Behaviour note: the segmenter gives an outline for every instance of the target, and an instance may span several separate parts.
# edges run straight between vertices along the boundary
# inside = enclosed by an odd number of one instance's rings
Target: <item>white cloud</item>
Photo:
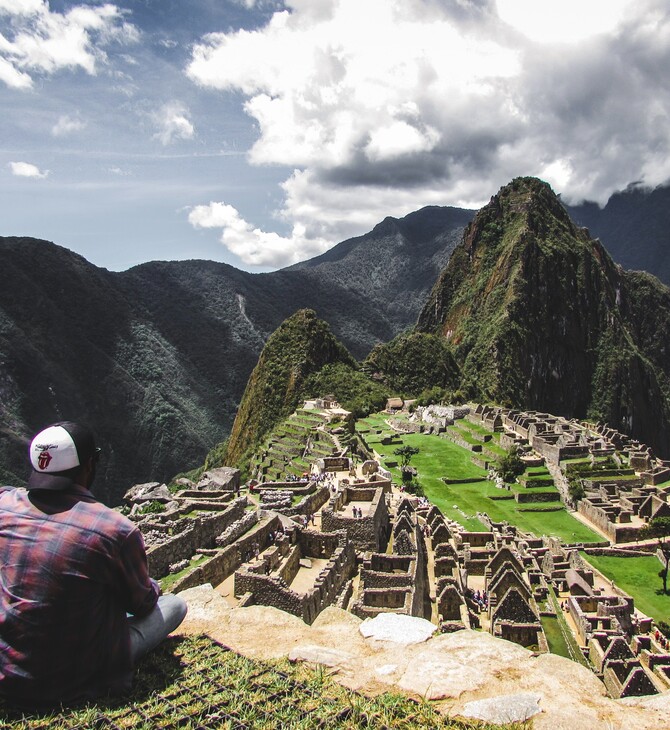
[[[179,102],[174,101],[165,104],[163,107],[152,115],[153,120],[157,128],[157,132],[153,136],[153,138],[159,140],[164,146],[172,143],[179,139],[187,140],[193,138],[195,131],[192,123],[189,118],[189,112],[187,108]]]
[[[50,170],[41,171],[36,165],[21,161],[17,161],[15,162],[9,162],[8,165],[10,167],[11,171],[14,176],[41,179],[45,179],[49,174]]]
[[[568,0],[558,5],[532,0],[457,0],[286,0],[287,11],[276,12],[262,29],[206,35],[194,48],[187,73],[194,82],[206,88],[243,93],[246,110],[258,125],[259,135],[248,156],[255,165],[284,165],[296,171],[283,183],[285,199],[279,214],[295,234],[270,241],[273,261],[289,263],[308,251],[359,233],[388,213],[398,215],[428,204],[478,205],[516,175],[543,175],[571,202],[584,197],[601,201],[634,179],[657,185],[670,177],[670,84],[661,70],[670,67],[670,7],[662,0]],[[220,220],[224,243],[240,248],[242,237],[255,238],[253,258],[260,259],[261,233],[239,217]]]
[[[595,35],[614,31],[622,19],[627,8],[631,4],[629,0],[564,0],[558,3],[534,0],[495,0],[501,18],[532,40],[540,42],[572,43],[582,41]]]
[[[21,16],[19,15],[29,16],[44,11],[47,4],[44,0],[0,0],[0,15],[4,14]]]
[[[67,115],[61,115],[57,122],[52,128],[51,132],[53,136],[57,137],[66,136],[82,130],[86,127],[86,123],[77,117],[71,117]]]
[[[98,63],[106,61],[106,56],[103,47],[113,42],[124,43],[136,42],[139,38],[139,33],[133,25],[125,21],[125,13],[115,5],[107,4],[96,6],[76,5],[64,13],[52,12],[47,2],[36,0],[0,0],[0,15],[9,16],[11,32],[6,35],[0,34],[0,80],[12,88],[21,89],[31,88],[33,81],[32,75],[37,73],[50,74],[65,68],[80,68],[89,74],[96,74]]]
[[[245,263],[252,266],[267,266],[274,267],[296,262],[323,252],[331,245],[322,239],[308,237],[302,225],[296,223],[290,237],[283,237],[273,232],[266,232],[254,227],[243,219],[234,207],[221,202],[212,202],[207,205],[199,205],[191,209],[187,220],[196,228],[222,228],[221,241],[229,251],[236,255]]]

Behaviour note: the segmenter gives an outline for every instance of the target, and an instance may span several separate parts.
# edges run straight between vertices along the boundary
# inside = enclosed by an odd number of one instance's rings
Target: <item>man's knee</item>
[[[173,594],[166,594],[159,597],[158,602],[158,606],[161,612],[168,633],[174,631],[183,621],[187,613],[188,607],[185,601],[180,596]]]

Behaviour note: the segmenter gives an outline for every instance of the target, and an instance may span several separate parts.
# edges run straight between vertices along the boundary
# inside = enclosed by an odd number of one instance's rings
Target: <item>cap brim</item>
[[[62,491],[67,489],[74,485],[74,481],[71,477],[60,474],[54,473],[38,472],[33,470],[28,480],[26,487],[29,490],[41,490]]]

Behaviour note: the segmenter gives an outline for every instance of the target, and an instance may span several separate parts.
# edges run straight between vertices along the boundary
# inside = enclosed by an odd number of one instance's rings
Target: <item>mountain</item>
[[[666,352],[670,328],[670,290],[650,274],[625,272],[586,230],[577,226],[547,184],[533,178],[518,178],[502,189],[474,218],[436,283],[418,321],[417,330],[442,336],[448,341],[461,372],[461,389],[467,396],[511,406],[604,421],[645,441],[661,455],[670,456],[670,365]]]
[[[367,235],[344,242],[312,262],[267,274],[250,274],[221,263],[203,261],[151,262],[117,274],[94,266],[81,257],[50,242],[28,238],[0,237],[0,482],[21,485],[28,476],[27,448],[31,435],[48,423],[65,419],[81,420],[93,427],[104,450],[96,481],[96,491],[106,503],[117,504],[126,489],[136,482],[170,479],[174,474],[201,465],[210,448],[229,433],[246,384],[269,335],[297,310],[310,308],[329,323],[335,336],[357,357],[364,357],[375,344],[390,339],[413,324],[437,275],[472,213],[453,209],[428,208],[401,219],[388,218]]]
[[[587,203],[577,206],[565,206],[571,217],[577,224],[588,227],[591,234],[600,238],[613,258],[626,269],[643,270],[653,274],[666,284],[670,286],[670,186],[666,185],[651,189],[632,184],[626,190],[613,194],[603,208],[594,203]]]
[[[336,339],[325,322],[317,318],[314,310],[300,310],[283,322],[269,338],[249,379],[236,416],[223,460],[231,464],[240,464],[243,460],[243,455],[255,447],[277,422],[288,417],[298,405],[302,389],[309,376],[319,372],[325,365],[339,363],[355,369],[356,362],[343,346]]]
[[[354,357],[361,359],[414,324],[474,211],[430,206],[402,218],[387,218],[367,234],[341,243],[315,259],[269,274],[250,274],[221,263],[204,261],[152,262],[119,273],[102,270],[60,246],[29,238],[0,238],[0,481],[19,484],[27,478],[26,448],[31,435],[47,423],[66,418],[88,422],[96,432],[104,450],[96,485],[101,498],[114,505],[133,482],[170,479],[175,473],[201,465],[210,448],[228,435],[248,378],[270,334],[299,309],[313,309]],[[555,279],[565,265],[558,255],[538,259],[538,268],[525,283],[529,302],[533,288],[552,310],[568,304],[565,322],[552,322],[538,308],[525,326],[572,328],[570,341],[558,336],[557,353],[549,353],[543,332],[537,332],[539,353],[528,370],[517,366],[505,374],[486,352],[516,363],[516,343],[529,348],[532,336],[510,328],[500,346],[487,350],[485,326],[472,318],[473,331],[465,331],[455,314],[448,315],[464,344],[449,353],[428,338],[413,338],[407,356],[384,386],[399,390],[438,380],[448,390],[463,370],[465,387],[511,401],[543,403],[550,412],[593,413],[616,424],[661,423],[657,443],[665,443],[664,325],[656,316],[664,310],[666,294],[650,276],[619,273],[600,246],[592,245],[610,272],[603,278],[593,272],[593,291],[582,267],[594,267],[589,256],[565,271],[580,281],[578,291]],[[664,256],[641,258],[644,251],[656,247],[661,252],[667,225],[666,188],[649,193],[631,188],[600,209],[588,204],[572,211],[612,248],[629,217],[636,221],[622,237],[637,269],[647,259],[652,270]],[[502,256],[500,273],[492,273],[497,261],[493,252],[480,274],[490,276],[495,295],[516,298],[522,279],[514,278],[516,289],[505,288],[503,279],[514,272]],[[349,395],[356,410],[380,399],[379,387],[366,389],[358,374]],[[347,372],[337,364],[309,377],[315,387],[348,380]],[[398,352],[376,350],[377,366],[388,368]],[[425,312],[421,319],[425,332],[441,333],[440,323]],[[471,305],[478,313],[493,294],[471,282],[482,301]],[[609,313],[624,325],[601,337]],[[459,248],[452,267],[467,267],[468,252]],[[431,296],[431,311],[448,301],[447,291]],[[475,243],[484,224],[480,223],[468,234]],[[578,323],[575,310],[588,311],[587,322]],[[414,370],[407,379],[400,372],[408,362]],[[485,235],[497,237],[496,219]],[[451,273],[442,287],[457,286]],[[543,387],[540,376],[549,373],[550,381]],[[611,296],[620,301],[612,310]],[[613,286],[619,275],[619,295]],[[420,363],[435,360],[433,368]],[[573,377],[574,388],[564,382]]]
[[[414,324],[436,278],[447,262],[451,253],[460,240],[464,229],[474,215],[474,211],[448,207],[429,206],[399,219],[387,217],[369,233],[342,243],[319,256],[283,270],[287,273],[299,271],[314,278],[315,286],[322,286],[324,282],[334,282],[344,290],[363,294],[370,303],[373,311],[384,312],[385,335],[376,341],[386,342],[404,329]],[[333,329],[356,357],[363,358],[375,343],[367,339],[363,348],[350,341],[335,320],[325,317]]]

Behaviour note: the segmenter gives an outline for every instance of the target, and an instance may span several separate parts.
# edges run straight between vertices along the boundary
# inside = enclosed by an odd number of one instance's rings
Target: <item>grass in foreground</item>
[[[662,582],[658,574],[662,567],[660,562],[655,556],[622,558],[610,556],[597,556],[581,553],[582,557],[603,573],[608,578],[615,581],[616,585],[634,598],[636,608],[657,621],[670,622],[670,594],[662,594]]]
[[[486,724],[455,721],[444,717],[428,702],[418,702],[400,694],[386,693],[374,698],[369,698],[345,689],[328,677],[324,671],[315,670],[304,664],[292,665],[287,661],[267,663],[245,659],[205,636],[184,638],[172,637],[148,656],[139,666],[133,693],[122,700],[93,704],[46,714],[21,715],[0,704],[0,728],[13,728],[17,730],[86,730],[108,728],[143,730],[166,728],[246,730],[337,728],[391,728],[403,730],[423,728],[471,730],[499,727]],[[527,724],[512,724],[504,726],[510,730],[531,727]]]

